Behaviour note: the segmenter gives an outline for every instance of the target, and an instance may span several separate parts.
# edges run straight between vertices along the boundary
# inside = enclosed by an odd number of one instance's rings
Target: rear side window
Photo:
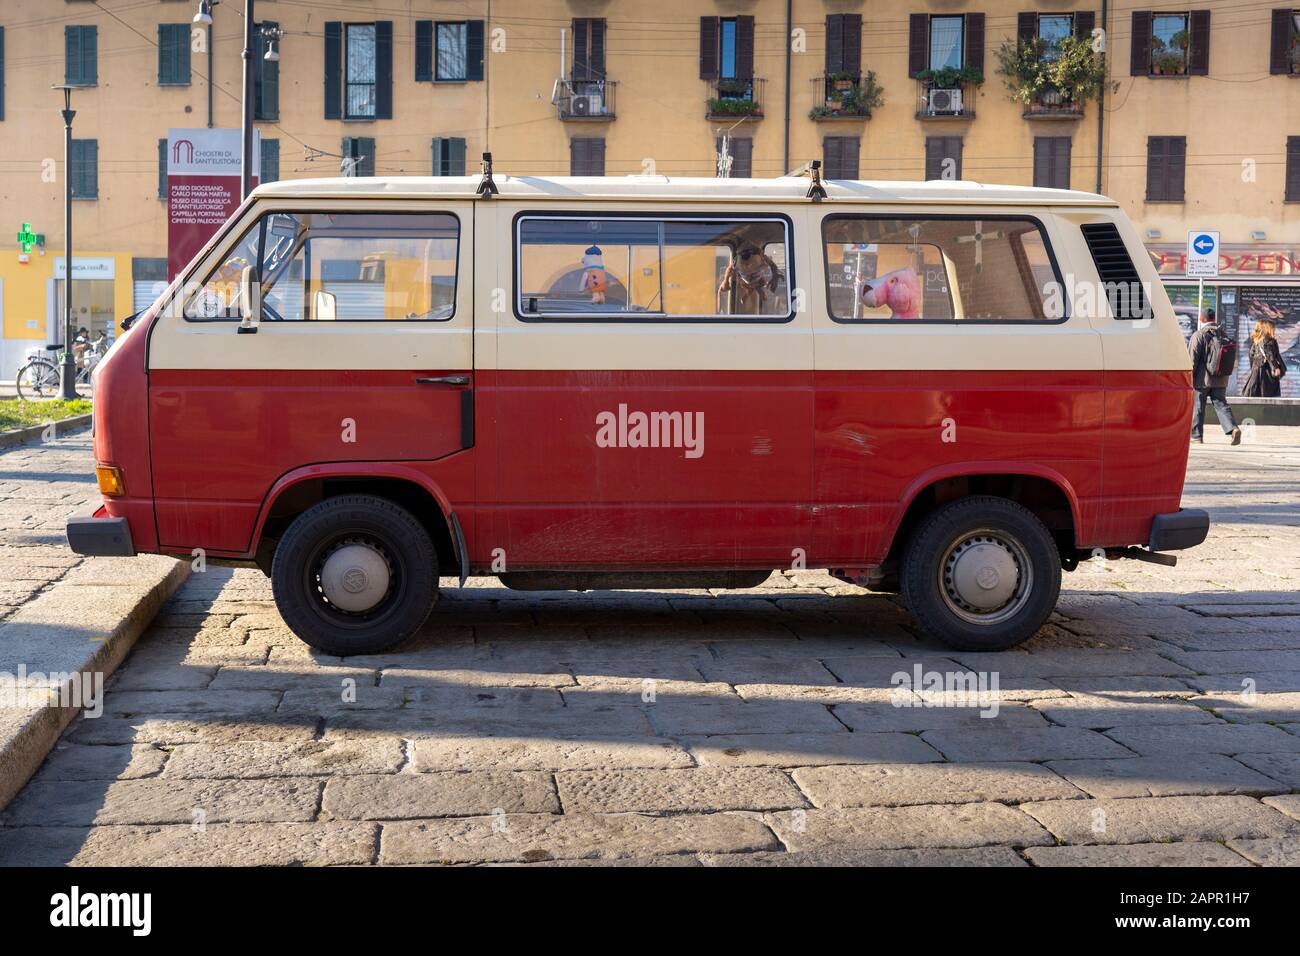
[[[248,230],[186,307],[186,318],[197,321],[241,320],[238,292],[242,271],[252,265],[261,284],[262,321],[317,321],[448,320],[454,315],[459,223],[450,214],[297,212],[267,214]]]
[[[1097,270],[1106,297],[1114,317],[1121,320],[1143,320],[1151,317],[1148,297],[1133,261],[1115,224],[1106,222],[1085,224],[1080,227]]]
[[[832,319],[843,322],[1057,322],[1066,317],[1059,271],[1039,221],[1026,217],[973,218],[944,216],[893,217],[836,215],[825,218],[822,226],[827,279],[827,298]]]
[[[785,219],[524,216],[516,224],[516,310],[521,319],[576,319],[594,321],[715,320],[783,321],[790,318],[789,227]]]

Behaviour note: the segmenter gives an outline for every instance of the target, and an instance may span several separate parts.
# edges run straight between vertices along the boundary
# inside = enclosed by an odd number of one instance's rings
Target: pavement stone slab
[[[1235,724],[1218,722],[1210,724],[1195,724],[1183,726],[1126,726],[1109,729],[1104,734],[1140,756],[1156,757],[1161,756],[1176,757],[1200,754],[1300,754],[1300,737],[1270,724]]]
[[[388,820],[521,813],[558,813],[559,807],[549,774],[529,771],[476,770],[464,772],[370,775],[331,778],[326,785],[321,810],[331,818],[355,820]]]
[[[167,762],[164,779],[190,779],[213,778],[240,779],[394,773],[404,764],[405,756],[400,738],[391,739],[311,741],[284,743],[250,741],[226,743],[186,743],[175,746]]]
[[[565,813],[670,812],[705,812],[717,810],[762,810],[806,806],[806,800],[787,775],[776,769],[753,767],[723,768],[594,770],[559,771],[554,777]]]
[[[903,807],[795,810],[768,814],[764,817],[790,852],[834,848],[877,849],[955,848],[1002,845],[1019,847],[1052,843],[1051,837],[1036,821],[1018,810],[999,803],[968,803],[956,805],[927,805]]]
[[[916,735],[903,733],[841,733],[723,734],[712,736],[681,736],[678,741],[702,767],[734,767],[745,766],[791,768],[831,764],[900,764],[939,761],[942,757]]]
[[[1228,756],[1200,753],[1190,754],[1098,760],[1055,760],[1045,765],[1091,796],[1113,798],[1131,797],[1202,796],[1221,794],[1263,795],[1281,792],[1289,788],[1275,777],[1267,775]]]
[[[1219,842],[1240,838],[1267,838],[1300,834],[1300,824],[1262,802],[1247,796],[1173,796],[1126,799],[1102,799],[1082,801],[1060,801],[1023,804],[1021,809],[1043,825],[1061,842],[1067,844],[1128,844],[1172,841],[1195,842]]]
[[[1228,841],[1227,847],[1236,852],[1252,863],[1262,866],[1280,866],[1293,867],[1300,866],[1300,837],[1286,837],[1288,838],[1236,839]]]
[[[1251,865],[1250,859],[1243,854],[1229,849],[1241,842],[1280,842],[1276,841],[1233,841],[1227,846],[1212,842],[1166,843],[1147,843],[1128,845],[1086,846],[1048,846],[1027,848],[1024,853],[1035,866],[1045,867],[1238,867]]]
[[[721,854],[703,854],[703,865],[723,867],[756,866],[807,866],[892,868],[897,867],[1026,867],[1026,863],[1011,847],[978,847],[966,849],[932,848],[891,850],[824,849],[795,852],[768,852]]]
[[[412,738],[411,768],[417,772],[444,771],[468,771],[488,767],[506,770],[595,770],[605,768],[678,768],[694,766],[692,755],[682,746],[671,741],[640,737],[627,737],[559,739],[543,737],[486,737],[473,734],[416,736]]]
[[[907,765],[880,764],[856,766],[830,766],[799,768],[792,772],[792,778],[815,807],[834,809],[879,806],[901,806],[927,804],[1007,803],[1083,797],[1078,789],[1047,768],[1031,763],[971,764],[926,763]]]
[[[1108,737],[1094,731],[1081,728],[1049,726],[1025,728],[990,726],[984,728],[926,731],[920,738],[951,761],[967,763],[1010,761],[1040,762],[1057,759],[1122,758],[1135,756],[1132,752]]]

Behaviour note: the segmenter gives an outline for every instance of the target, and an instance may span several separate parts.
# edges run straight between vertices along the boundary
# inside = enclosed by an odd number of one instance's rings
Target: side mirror
[[[260,282],[256,279],[254,266],[247,266],[241,271],[238,298],[240,313],[242,317],[237,333],[257,333],[261,315]]]
[[[328,292],[318,290],[313,293],[312,318],[316,320],[331,321],[336,320],[336,296]]]

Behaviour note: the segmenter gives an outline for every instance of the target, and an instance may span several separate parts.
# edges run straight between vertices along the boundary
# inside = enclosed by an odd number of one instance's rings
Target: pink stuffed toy
[[[919,278],[913,270],[905,268],[893,271],[864,283],[861,292],[861,299],[864,305],[870,308],[889,306],[892,311],[892,318],[905,319],[916,319],[920,317],[922,299]]]

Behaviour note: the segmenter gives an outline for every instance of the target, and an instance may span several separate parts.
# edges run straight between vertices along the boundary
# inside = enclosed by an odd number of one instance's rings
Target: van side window
[[[1066,317],[1063,284],[1041,225],[1032,218],[927,216],[900,218],[831,215],[824,220],[822,228],[827,276],[827,299],[833,320],[845,322],[917,321],[922,322],[1058,322]]]
[[[256,277],[261,283],[262,321],[360,321],[393,320],[444,321],[454,315],[459,233],[458,220],[449,214],[300,212],[267,214],[251,227],[221,265],[211,274],[185,310],[191,320],[239,320],[238,289],[243,268],[256,263]]]
[[[559,217],[525,216],[517,222],[517,310],[523,319],[692,320],[785,320],[790,318],[789,229],[785,219],[733,219],[625,217]]]

